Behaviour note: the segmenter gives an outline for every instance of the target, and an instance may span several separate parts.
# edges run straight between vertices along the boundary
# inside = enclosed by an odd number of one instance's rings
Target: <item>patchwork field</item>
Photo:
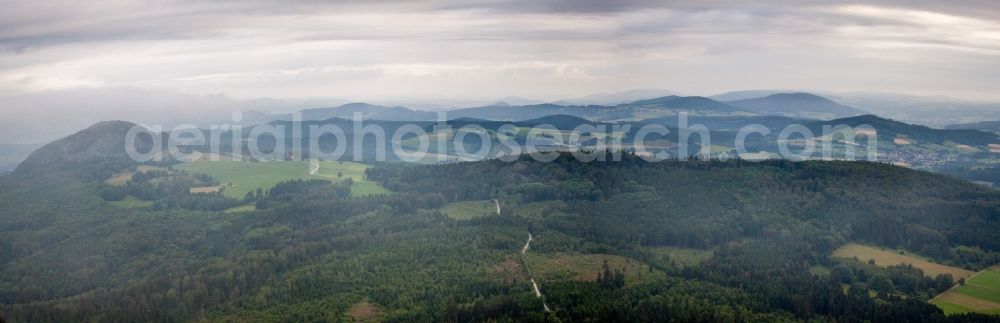
[[[952,275],[956,279],[972,276],[974,272],[960,268],[934,263],[915,255],[908,254],[901,254],[897,251],[889,250],[882,250],[878,248],[852,243],[849,243],[839,248],[833,252],[832,257],[842,259],[851,259],[856,258],[864,263],[874,258],[876,266],[885,267],[901,264],[909,264],[924,271],[924,274],[932,277],[941,274],[947,273]]]
[[[975,312],[995,314],[1000,314],[1000,271],[996,268],[992,268],[977,273],[966,280],[964,285],[957,286],[935,297],[930,302],[936,305],[940,308],[947,314],[971,312]]]
[[[235,198],[242,198],[249,192],[254,191],[258,188],[267,189],[283,181],[298,179],[323,179],[333,181],[345,180],[350,177],[354,182],[351,194],[357,196],[388,193],[388,191],[376,183],[363,181],[366,165],[352,162],[317,162],[319,168],[313,171],[315,167],[308,162],[300,161],[282,161],[260,162],[222,160],[220,161],[197,161],[178,165],[174,168],[191,173],[200,173],[210,175],[225,188],[224,195]]]
[[[632,283],[646,279],[658,277],[663,277],[664,273],[654,270],[650,272],[650,267],[646,264],[630,258],[615,255],[603,254],[568,254],[564,253],[548,254],[539,254],[527,253],[526,259],[530,268],[535,275],[545,280],[595,280],[603,270],[603,264],[606,260],[612,270],[624,270],[626,283]]]
[[[945,314],[976,312],[994,314],[1000,314],[1000,268],[992,268],[977,273],[960,268],[933,263],[917,255],[909,254],[901,254],[897,251],[889,250],[882,250],[878,248],[851,243],[843,246],[834,251],[832,257],[836,259],[857,259],[864,262],[874,259],[877,266],[884,267],[900,264],[909,264],[924,271],[926,275],[933,276],[946,273],[950,274],[957,280],[964,277],[967,282],[963,285],[958,285],[938,295],[928,302],[940,307]]]
[[[450,203],[441,208],[441,212],[456,220],[465,220],[497,213],[495,203],[491,200],[482,200],[480,201],[466,201]]]

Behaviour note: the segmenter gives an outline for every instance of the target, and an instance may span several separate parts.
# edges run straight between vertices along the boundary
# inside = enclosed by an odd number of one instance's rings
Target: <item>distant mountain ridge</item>
[[[365,119],[369,119],[391,121],[414,121],[433,120],[436,115],[434,112],[415,110],[403,107],[390,107],[365,103],[349,103],[340,106],[329,108],[316,108],[303,110],[300,112],[303,120],[321,120],[335,117],[349,119],[353,117],[355,113],[360,113]],[[284,120],[290,120],[290,116],[285,115]]]
[[[615,105],[627,103],[645,99],[668,96],[681,96],[681,94],[676,92],[662,89],[635,89],[633,90],[609,93],[598,93],[578,98],[561,100],[552,103],[563,105]]]
[[[722,112],[728,113],[741,112],[747,111],[706,97],[696,96],[689,96],[685,97],[677,96],[662,97],[635,101],[618,106],[638,107],[647,106],[654,106],[666,108],[678,108],[694,110]]]
[[[840,104],[824,97],[809,93],[797,92],[795,93],[776,93],[764,97],[731,101],[727,103],[734,106],[751,111],[763,114],[779,115],[826,119],[846,117],[865,114],[866,112],[846,105]]]
[[[956,124],[947,126],[946,129],[970,129],[984,131],[996,132],[1000,132],[1000,121],[982,121],[980,122],[968,123],[960,124]]]
[[[947,142],[951,142],[973,146],[985,146],[991,144],[1000,144],[1000,135],[992,133],[968,129],[936,129],[925,126],[905,123],[869,114],[826,121],[816,121],[806,125],[817,135],[822,134],[822,126],[846,125],[852,127],[857,127],[861,125],[869,125],[877,131],[880,139],[890,142],[898,136],[902,136],[909,140],[925,143],[943,144]]]

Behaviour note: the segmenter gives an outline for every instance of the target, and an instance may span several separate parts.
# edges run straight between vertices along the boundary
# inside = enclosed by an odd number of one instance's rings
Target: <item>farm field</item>
[[[943,310],[947,314],[971,312],[975,312],[995,314],[1000,314],[1000,273],[996,267],[979,272],[967,279],[965,284],[953,288],[933,298],[930,302]]]
[[[849,243],[835,250],[832,255],[833,258],[848,259],[856,258],[864,263],[874,258],[876,266],[884,267],[901,264],[909,264],[924,271],[924,275],[933,276],[947,273],[952,275],[956,279],[972,276],[974,272],[960,268],[934,263],[917,256],[908,254],[901,254],[897,251],[889,250],[882,250],[878,248],[852,243]]]
[[[629,258],[615,255],[603,254],[569,254],[565,253],[545,254],[539,254],[527,253],[526,260],[533,273],[544,280],[587,280],[592,281],[597,279],[599,273],[603,271],[603,264],[605,260],[613,271],[624,269],[626,284],[630,284],[638,281],[665,276],[662,272],[654,270],[650,271],[648,264]]]
[[[496,213],[495,203],[491,200],[482,200],[478,201],[466,201],[450,203],[441,208],[441,212],[454,219],[459,220],[463,220],[470,219]]]
[[[322,179],[336,181],[351,178],[354,182],[351,193],[355,196],[364,196],[389,192],[376,183],[363,181],[366,165],[352,162],[318,162],[320,167],[315,174],[310,174],[310,163],[301,161],[279,161],[263,162],[231,161],[223,160],[221,161],[198,161],[176,165],[175,168],[190,173],[200,173],[210,175],[225,188],[222,194],[235,198],[242,198],[249,192],[254,191],[258,188],[267,189],[283,181],[298,179],[306,180],[311,179]],[[337,176],[338,172],[342,174],[342,178]]]

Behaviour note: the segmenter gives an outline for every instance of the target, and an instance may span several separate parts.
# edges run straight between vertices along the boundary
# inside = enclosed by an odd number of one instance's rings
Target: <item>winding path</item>
[[[528,266],[527,261],[525,256],[530,246],[530,243],[533,239],[533,237],[529,230],[528,234],[528,238],[524,246],[520,252],[523,263],[528,272],[530,281],[532,285],[536,297],[542,300],[543,307],[545,311],[551,313],[551,309],[546,304],[543,296],[538,285],[532,276],[530,268]],[[499,213],[499,205],[497,201],[498,215]]]
[[[320,163],[315,160],[310,159],[309,162],[310,167],[309,174],[312,175],[317,175],[320,168]]]
[[[497,199],[493,199],[493,200],[496,204],[496,211],[497,215],[501,215],[501,212],[498,200]]]

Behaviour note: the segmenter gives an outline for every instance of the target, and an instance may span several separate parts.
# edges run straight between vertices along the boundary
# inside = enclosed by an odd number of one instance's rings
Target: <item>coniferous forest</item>
[[[930,275],[909,265],[883,267],[860,261],[834,261],[829,254],[840,245],[854,242],[912,251],[951,266],[979,271],[1000,260],[1000,192],[948,177],[869,162],[713,161],[670,161],[650,163],[626,153],[619,162],[582,162],[566,154],[546,164],[525,157],[511,163],[498,160],[432,165],[382,163],[368,169],[365,176],[393,193],[362,197],[350,196],[350,181],[292,180],[246,195],[242,201],[215,194],[188,194],[169,187],[215,182],[206,176],[183,175],[166,182],[139,176],[120,188],[132,194],[163,195],[149,207],[126,208],[110,203],[107,184],[70,171],[0,177],[0,252],[0,312],[9,322],[88,321],[113,322],[222,321],[350,322],[359,303],[376,312],[381,321],[630,321],[721,322],[827,321],[848,322],[984,322],[998,319],[984,314],[945,315],[927,299],[960,283],[951,275]],[[624,258],[630,267],[605,260],[587,279],[543,272],[536,258],[554,255],[605,255]],[[461,220],[448,217],[441,209],[454,202],[494,200],[501,211]],[[710,257],[693,264],[655,252],[663,248],[713,250]],[[231,213],[218,210],[238,203],[253,203],[255,211]],[[539,283],[542,298],[533,293],[532,281]]]

